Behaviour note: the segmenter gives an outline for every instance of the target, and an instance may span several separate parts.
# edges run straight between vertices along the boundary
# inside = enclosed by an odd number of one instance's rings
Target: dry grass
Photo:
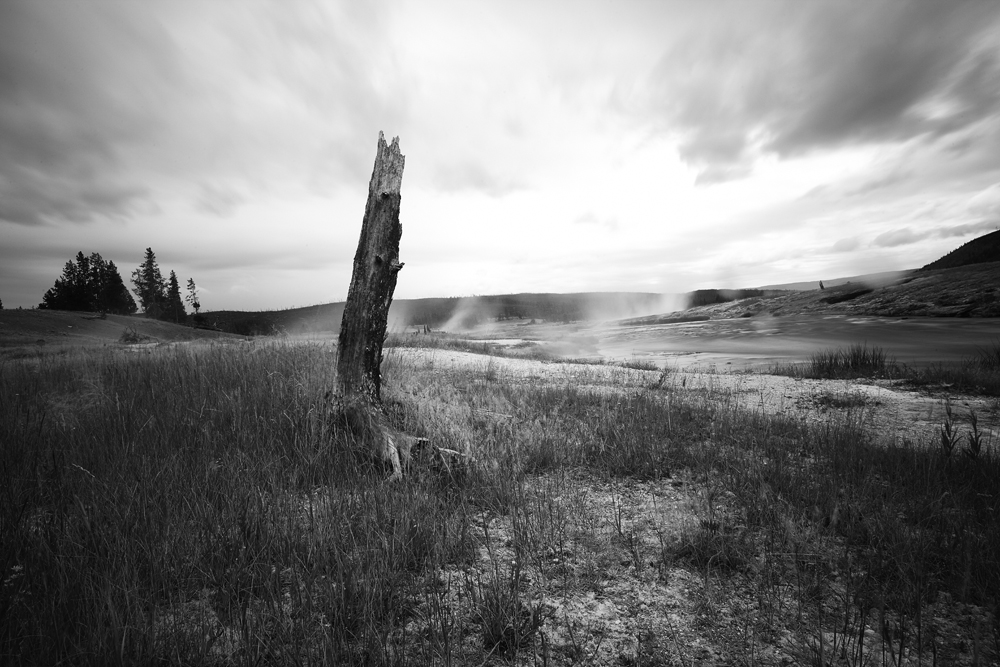
[[[641,368],[595,373],[590,381],[529,381],[484,356],[482,366],[456,370],[386,352],[386,409],[401,428],[473,457],[462,469],[417,465],[402,483],[389,484],[330,415],[334,350],[325,344],[258,343],[131,352],[109,349],[2,362],[0,380],[0,662],[11,664],[757,664],[987,664],[998,659],[1000,583],[1000,462],[986,436],[951,425],[929,447],[889,446],[849,409],[819,424],[740,409],[723,394],[686,391]]]
[[[979,394],[990,396],[1000,396],[1000,341],[987,349],[982,349],[975,355],[957,364],[935,364],[928,367],[911,371],[909,375],[912,382],[917,385],[943,386],[953,391]]]
[[[938,387],[952,392],[988,396],[1000,396],[1000,342],[990,347],[979,350],[976,354],[956,363],[937,363],[926,366],[908,366],[898,363],[880,347],[856,344],[846,348],[831,349],[815,353],[808,364],[788,365],[775,368],[771,372],[800,377],[830,379],[887,378],[902,379],[915,386],[924,387]]]
[[[772,372],[810,378],[829,379],[889,378],[898,376],[899,367],[895,360],[890,356],[882,348],[861,343],[857,343],[845,348],[840,348],[821,351],[813,354],[807,364],[789,365],[773,369]]]

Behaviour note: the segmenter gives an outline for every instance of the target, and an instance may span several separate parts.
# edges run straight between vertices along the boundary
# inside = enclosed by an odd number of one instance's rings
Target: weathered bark
[[[344,311],[339,337],[337,372],[339,389],[344,396],[360,396],[376,404],[381,400],[380,368],[388,314],[399,270],[404,266],[397,260],[402,229],[399,220],[401,179],[405,160],[399,149],[398,136],[388,147],[381,132],[358,246],[354,261],[352,278]]]
[[[380,369],[387,324],[387,317],[399,271],[404,265],[398,261],[401,226],[399,220],[401,180],[405,158],[400,152],[397,136],[388,147],[381,132],[358,246],[354,261],[352,278],[344,311],[339,337],[337,367],[337,386],[345,421],[352,432],[372,447],[378,457],[392,466],[394,479],[402,475],[401,457],[408,460],[411,447],[422,440],[405,434],[389,426],[381,405],[381,382]]]

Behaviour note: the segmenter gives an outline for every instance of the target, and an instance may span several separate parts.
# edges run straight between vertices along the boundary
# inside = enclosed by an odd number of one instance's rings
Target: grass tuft
[[[524,577],[519,561],[515,557],[507,569],[495,562],[492,572],[484,578],[480,577],[470,588],[476,609],[475,617],[480,627],[484,649],[488,654],[514,658],[531,644],[544,622],[544,610],[541,604],[525,604],[521,593]]]
[[[808,377],[828,379],[889,377],[896,367],[895,360],[887,356],[883,348],[860,343],[844,348],[818,352],[812,355],[808,369]]]

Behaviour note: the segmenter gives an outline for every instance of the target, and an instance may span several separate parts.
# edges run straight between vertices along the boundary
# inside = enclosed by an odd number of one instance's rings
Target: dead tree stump
[[[390,427],[382,408],[380,367],[386,334],[388,313],[399,272],[403,265],[398,259],[402,229],[399,221],[401,181],[405,158],[401,153],[397,136],[389,147],[380,131],[377,150],[359,242],[353,265],[353,272],[339,335],[337,366],[337,390],[345,421],[351,432],[372,448],[376,456],[392,467],[392,478],[399,478],[402,474],[401,460],[405,463],[414,444],[422,441]]]

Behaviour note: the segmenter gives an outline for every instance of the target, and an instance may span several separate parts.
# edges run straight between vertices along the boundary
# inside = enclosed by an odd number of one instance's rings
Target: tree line
[[[164,278],[152,248],[147,248],[142,262],[131,274],[132,290],[139,299],[138,305],[126,286],[114,262],[104,260],[98,252],[86,257],[82,251],[77,253],[76,258],[66,263],[62,274],[45,294],[38,308],[77,311],[94,311],[110,314],[135,314],[140,308],[147,315],[156,319],[180,323],[188,321],[185,301],[195,312],[194,319],[196,323],[202,319],[199,312],[201,306],[196,285],[192,278],[187,279],[186,294],[183,298],[175,271],[171,270],[168,278]]]

